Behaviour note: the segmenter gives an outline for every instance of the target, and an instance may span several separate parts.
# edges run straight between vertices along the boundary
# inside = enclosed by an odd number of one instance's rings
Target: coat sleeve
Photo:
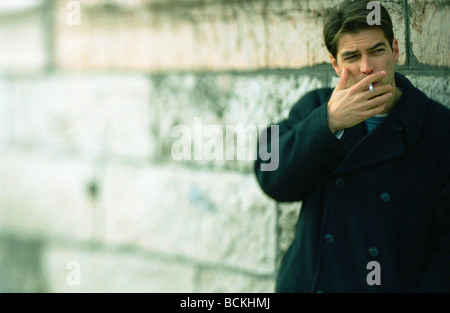
[[[429,234],[428,243],[429,248],[425,257],[425,263],[418,281],[417,288],[417,292],[450,292],[450,182],[447,181],[446,186],[440,191],[439,195],[436,199],[437,209],[437,213],[434,218]]]
[[[276,125],[272,125],[263,132],[259,138],[257,158],[254,169],[258,182],[265,193],[279,202],[301,201],[303,195],[313,181],[319,178],[322,172],[336,165],[337,154],[336,152],[339,141],[332,133],[327,124],[327,102],[332,90],[320,90],[307,93],[291,110],[288,118]],[[262,166],[269,161],[262,160],[261,151],[266,151],[272,153],[273,157],[277,158],[276,167],[265,171]],[[278,126],[278,133],[272,130]]]

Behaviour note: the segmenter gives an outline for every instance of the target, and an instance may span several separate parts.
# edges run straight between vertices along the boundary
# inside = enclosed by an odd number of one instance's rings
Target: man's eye
[[[351,55],[353,56],[350,56],[344,59],[346,60],[350,60],[356,58],[356,55]]]
[[[380,53],[384,51],[384,49],[378,49],[374,51],[376,53]]]

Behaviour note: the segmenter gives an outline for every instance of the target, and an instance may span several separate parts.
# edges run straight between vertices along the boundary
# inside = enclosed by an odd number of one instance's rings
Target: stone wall
[[[321,37],[323,15],[340,0],[79,0],[20,0],[12,1],[0,1],[0,160],[0,292],[272,292],[280,258],[290,243],[301,203],[279,204],[265,196],[259,188],[252,172],[253,161],[251,157],[255,141],[253,130],[286,117],[292,105],[306,92],[320,87],[333,86],[337,80]],[[449,106],[449,57],[450,2],[425,0],[391,0],[382,1],[391,12],[402,55],[397,69],[431,97]],[[194,132],[193,137],[216,146],[224,142],[223,158],[176,161],[171,150],[178,139],[172,131],[176,125],[185,125]],[[201,137],[211,124],[215,127],[215,137]],[[243,142],[226,141],[243,135]],[[247,153],[242,160],[237,153],[243,150]]]

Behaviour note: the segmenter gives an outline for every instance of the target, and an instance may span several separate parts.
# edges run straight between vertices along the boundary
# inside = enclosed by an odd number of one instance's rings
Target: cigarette
[[[374,88],[371,82],[369,85],[369,89],[371,93],[372,92],[374,91]]]

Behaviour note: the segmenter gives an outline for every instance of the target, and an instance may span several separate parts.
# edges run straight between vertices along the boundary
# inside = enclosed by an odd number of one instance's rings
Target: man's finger
[[[341,76],[336,86],[337,91],[338,90],[342,90],[346,89],[346,87],[348,79],[348,70],[345,68],[343,68]]]
[[[368,101],[367,102],[366,106],[370,108],[378,106],[383,103],[387,102],[392,96],[392,93],[390,92],[383,94]]]
[[[380,79],[386,75],[386,72],[384,71],[379,71],[381,72],[377,72],[366,77],[356,84],[354,86],[355,89],[361,90],[365,90],[367,89],[369,84],[374,82]]]
[[[364,92],[364,98],[369,99],[375,98],[376,97],[380,95],[388,92],[392,90],[392,86],[389,84],[385,84],[387,85],[380,85],[375,87],[373,92],[372,92],[368,90]]]

